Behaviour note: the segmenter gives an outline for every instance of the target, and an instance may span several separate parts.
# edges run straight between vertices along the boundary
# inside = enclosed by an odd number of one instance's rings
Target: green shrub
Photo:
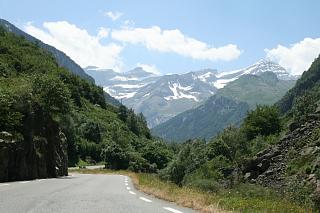
[[[252,111],[249,112],[243,123],[242,127],[248,139],[249,140],[254,139],[256,136],[261,135],[266,136],[278,133],[281,131],[281,122],[279,113],[277,108],[273,106],[260,106],[258,105],[256,109]]]

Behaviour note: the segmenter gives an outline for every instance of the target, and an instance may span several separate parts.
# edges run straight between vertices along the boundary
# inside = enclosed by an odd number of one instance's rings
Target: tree
[[[318,103],[317,103],[320,97],[319,92],[320,89],[319,86],[317,86],[311,90],[305,92],[302,95],[295,98],[294,103],[292,108],[293,116],[294,120],[300,123],[305,121],[308,114],[315,112],[315,111],[317,107]]]
[[[71,102],[70,97],[70,92],[66,86],[61,80],[56,77],[49,75],[40,75],[36,77],[36,78],[33,84],[33,95],[34,93],[36,103],[40,105],[46,113],[52,114],[61,113],[66,113],[70,112],[71,107],[70,102]]]
[[[91,121],[84,123],[83,127],[82,125],[82,130],[84,138],[85,138],[90,141],[92,141],[98,144],[99,143],[101,142],[102,138],[101,132],[99,124]]]
[[[122,148],[117,144],[113,142],[109,142],[103,149],[102,151],[102,155],[107,165],[110,169],[127,169],[129,165],[129,154]]]
[[[119,109],[118,116],[122,121],[126,122],[127,120],[128,114],[127,109],[124,105],[120,105]]]
[[[243,123],[242,127],[245,133],[248,140],[253,140],[256,136],[260,135],[267,136],[272,134],[279,133],[281,130],[281,122],[278,110],[275,106],[260,106],[258,105],[256,109],[248,113],[248,114]]]
[[[13,109],[14,108],[16,103],[14,98],[12,94],[6,92],[0,88],[0,131],[13,131],[17,129],[17,128],[21,126],[22,117],[23,117],[22,113],[19,112]]]

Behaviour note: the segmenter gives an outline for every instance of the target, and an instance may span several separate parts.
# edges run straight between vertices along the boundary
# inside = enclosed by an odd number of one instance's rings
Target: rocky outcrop
[[[248,161],[243,165],[242,172],[245,179],[250,182],[278,189],[285,189],[291,187],[294,180],[301,184],[313,186],[314,190],[311,196],[315,200],[315,203],[320,202],[320,144],[319,140],[320,130],[320,113],[308,115],[305,123],[301,125],[293,123],[289,126],[289,130],[287,134],[281,138],[278,144],[274,145],[259,153],[252,159]]]
[[[255,182],[267,186],[273,186],[281,183],[284,178],[285,173],[287,168],[287,164],[290,159],[289,153],[288,153],[291,148],[295,148],[296,152],[298,152],[302,156],[304,151],[311,152],[317,152],[320,148],[320,147],[315,147],[301,144],[301,141],[306,141],[312,134],[314,130],[320,127],[320,123],[319,116],[313,115],[312,116],[313,119],[298,127],[292,128],[291,124],[292,131],[289,131],[285,136],[281,138],[279,143],[257,154],[256,157],[248,161],[244,165],[243,172],[246,179],[252,182]]]
[[[8,181],[55,177],[67,175],[68,171],[67,144],[65,135],[61,131],[57,123],[47,116],[40,112],[39,112],[25,116],[23,128],[23,135],[15,135],[4,131],[0,132],[0,182]]]

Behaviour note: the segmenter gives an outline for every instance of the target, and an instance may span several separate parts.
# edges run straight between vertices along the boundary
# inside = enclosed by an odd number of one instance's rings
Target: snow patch
[[[215,75],[213,73],[209,72],[206,73],[199,76],[198,77],[201,81],[206,82],[207,82],[207,78],[208,78],[213,75]]]
[[[148,93],[144,95],[141,97],[146,97],[150,95],[150,93]]]
[[[140,88],[146,85],[147,84],[117,84],[112,87],[118,87],[126,89],[133,89]]]
[[[136,80],[140,80],[138,78],[130,77],[132,78],[128,77],[120,76],[114,76],[116,77],[109,79],[114,81],[118,80],[119,81],[128,81],[133,80],[131,81]]]
[[[184,87],[179,84],[181,83],[173,83],[171,87],[171,85],[169,85],[169,89],[171,90],[173,94],[172,96],[167,96],[163,98],[168,101],[171,100],[175,100],[184,98],[191,99],[192,99],[197,102],[199,101],[196,97],[190,94],[186,94],[183,92],[186,92],[192,89],[192,87],[190,86]]]
[[[118,94],[114,96],[114,98],[119,99],[126,99],[131,98],[138,92],[132,92],[130,93],[118,93]]]
[[[214,86],[219,89],[223,88],[225,85],[231,82],[236,80],[237,79],[239,78],[237,77],[229,79],[219,79],[213,83]]]

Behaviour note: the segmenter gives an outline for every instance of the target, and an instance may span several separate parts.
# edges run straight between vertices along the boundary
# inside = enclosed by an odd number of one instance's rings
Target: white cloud
[[[135,22],[131,20],[127,20],[123,21],[124,28],[125,27],[134,27],[135,26]]]
[[[266,54],[268,58],[277,62],[282,66],[295,75],[299,75],[309,68],[312,63],[316,57],[320,54],[320,38],[313,39],[311,38],[305,38],[305,39],[297,43],[290,45],[290,47],[286,47],[279,44],[276,48],[270,49],[265,49]]]
[[[171,30],[162,30],[159,26],[154,26],[150,28],[135,28],[125,27],[119,30],[113,30],[111,33],[111,37],[116,40],[128,43],[135,44],[141,44],[145,46],[149,49],[154,50],[161,52],[173,52],[177,54],[195,59],[215,61],[217,60],[228,61],[234,60],[240,56],[241,50],[237,46],[233,44],[229,44],[225,46],[219,47],[214,47],[183,34],[179,29]]]
[[[102,27],[100,27],[98,33],[97,37],[99,38],[97,39],[107,38],[109,35],[110,29]]]
[[[82,67],[93,65],[102,68],[110,68],[119,71],[122,66],[122,62],[120,56],[123,47],[114,43],[102,44],[99,40],[103,38],[108,37],[109,30],[105,28],[100,28],[97,36],[90,35],[87,31],[65,21],[60,21],[58,22],[46,22],[43,24],[43,28],[38,28],[29,23],[24,27],[25,31],[35,37],[50,45],[51,45],[64,52],[69,56],[77,63]]]
[[[140,67],[144,70],[148,72],[156,75],[160,75],[161,74],[160,72],[155,65],[152,64],[152,65],[140,63],[137,63],[137,67]]]
[[[108,11],[104,13],[104,16],[111,18],[114,22],[115,21],[120,18],[123,14],[123,13],[117,11],[113,12],[112,11]]]

